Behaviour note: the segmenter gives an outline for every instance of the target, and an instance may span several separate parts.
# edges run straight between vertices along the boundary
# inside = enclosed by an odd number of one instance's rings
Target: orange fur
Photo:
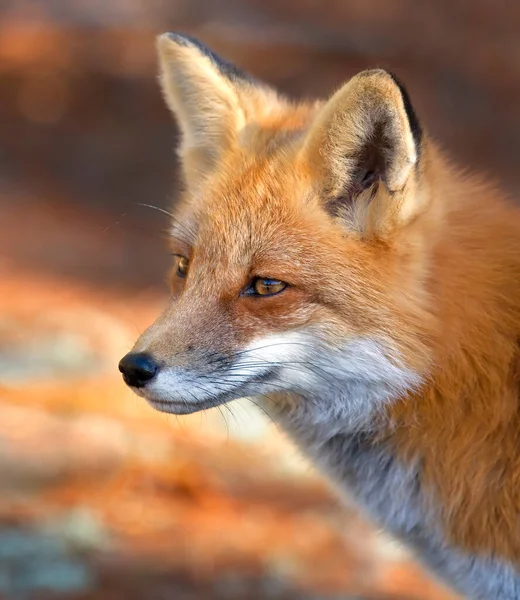
[[[432,368],[427,386],[417,395],[404,399],[389,410],[396,429],[388,433],[404,457],[421,456],[424,482],[431,491],[433,501],[440,507],[447,535],[457,546],[477,553],[494,554],[520,564],[520,539],[518,528],[520,505],[520,337],[520,232],[518,211],[505,203],[499,194],[485,184],[468,181],[441,163],[434,175],[435,187],[432,191],[445,205],[445,216],[437,226],[441,229],[430,267],[428,290],[434,300],[432,307],[437,322],[432,353]]]

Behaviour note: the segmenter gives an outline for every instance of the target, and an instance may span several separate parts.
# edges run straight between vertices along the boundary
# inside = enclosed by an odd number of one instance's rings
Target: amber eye
[[[253,295],[262,296],[271,296],[279,293],[287,287],[286,283],[278,280],[266,278],[255,278],[252,282],[249,289],[249,293]]]
[[[186,257],[177,255],[175,258],[176,258],[177,264],[176,272],[177,276],[182,277],[180,278],[185,278],[187,274],[189,265],[189,261]]]

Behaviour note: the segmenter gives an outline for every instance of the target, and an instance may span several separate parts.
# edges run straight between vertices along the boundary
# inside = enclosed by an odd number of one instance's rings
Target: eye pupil
[[[255,295],[264,296],[274,295],[280,292],[286,288],[287,284],[282,281],[264,278],[256,278],[253,282],[251,287],[253,292]]]

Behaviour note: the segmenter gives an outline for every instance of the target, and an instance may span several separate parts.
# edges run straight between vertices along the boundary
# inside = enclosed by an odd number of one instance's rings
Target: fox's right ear
[[[178,152],[181,160],[185,178],[189,187],[196,185],[203,177],[212,171],[223,154],[233,148],[238,142],[239,132],[245,125],[249,117],[249,98],[260,90],[260,86],[230,63],[223,60],[202,44],[193,38],[178,33],[166,33],[157,37],[157,45],[160,69],[160,79],[165,101],[177,120],[182,137]]]

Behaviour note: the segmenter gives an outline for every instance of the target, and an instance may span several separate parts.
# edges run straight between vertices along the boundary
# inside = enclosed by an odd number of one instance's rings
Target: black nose
[[[123,378],[127,385],[138,388],[142,387],[153,378],[157,371],[158,367],[153,358],[149,355],[145,353],[129,353],[123,357],[119,363],[119,371],[123,374]]]

